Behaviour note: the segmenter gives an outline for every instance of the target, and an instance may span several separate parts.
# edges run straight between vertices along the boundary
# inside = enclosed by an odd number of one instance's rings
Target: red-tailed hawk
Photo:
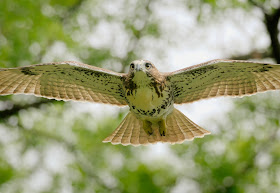
[[[191,140],[197,137],[202,137],[210,132],[200,127],[194,123],[178,110],[174,108],[174,104],[188,103],[202,99],[219,96],[242,96],[270,90],[280,90],[280,65],[245,61],[229,60],[214,60],[169,73],[160,73],[153,64],[146,60],[136,60],[131,63],[129,72],[126,74],[111,71],[76,62],[69,61],[56,63],[48,63],[16,68],[0,69],[0,95],[19,94],[31,94],[37,96],[53,99],[68,101],[68,100],[107,103],[122,106],[128,105],[130,109],[129,113],[114,132],[103,141],[113,143],[111,144],[137,145],[161,142],[173,143],[181,143],[186,140]]]

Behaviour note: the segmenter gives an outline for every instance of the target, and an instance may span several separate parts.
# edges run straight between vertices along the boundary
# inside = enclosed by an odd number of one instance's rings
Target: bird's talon
[[[161,120],[159,123],[159,131],[161,136],[166,136],[166,130],[167,132],[166,124],[165,120]]]
[[[152,123],[148,121],[143,121],[143,128],[144,130],[149,136],[153,134],[153,130],[151,126],[152,126]]]

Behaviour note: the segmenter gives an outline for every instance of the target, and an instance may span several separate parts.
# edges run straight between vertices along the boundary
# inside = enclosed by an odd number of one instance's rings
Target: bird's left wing
[[[0,69],[0,95],[19,94],[30,94],[47,98],[67,101],[68,100],[107,103],[117,105],[127,105],[123,92],[123,74],[76,62],[66,61],[67,62],[49,63],[45,63],[41,64],[15,68]]]
[[[272,64],[233,60],[213,60],[208,62],[186,68],[170,73],[166,74],[166,78],[171,82],[174,92],[174,102],[178,104],[191,102],[206,98],[209,98],[219,96],[239,96],[250,95],[258,92],[262,92],[270,90],[276,90],[280,89],[280,64]]]

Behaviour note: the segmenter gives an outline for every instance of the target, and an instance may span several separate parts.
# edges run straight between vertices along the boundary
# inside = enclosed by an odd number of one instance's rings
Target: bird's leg
[[[166,122],[164,118],[163,120],[159,121],[159,131],[161,136],[165,136],[167,131],[166,124]]]
[[[144,120],[143,122],[143,126],[144,130],[148,135],[152,135],[153,134],[152,123],[148,121]]]

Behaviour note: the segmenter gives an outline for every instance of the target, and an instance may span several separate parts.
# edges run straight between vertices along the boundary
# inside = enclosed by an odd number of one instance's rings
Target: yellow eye
[[[134,69],[135,67],[134,63],[131,63],[130,65],[130,69]]]
[[[149,63],[146,63],[145,65],[146,69],[149,69],[153,66]]]

